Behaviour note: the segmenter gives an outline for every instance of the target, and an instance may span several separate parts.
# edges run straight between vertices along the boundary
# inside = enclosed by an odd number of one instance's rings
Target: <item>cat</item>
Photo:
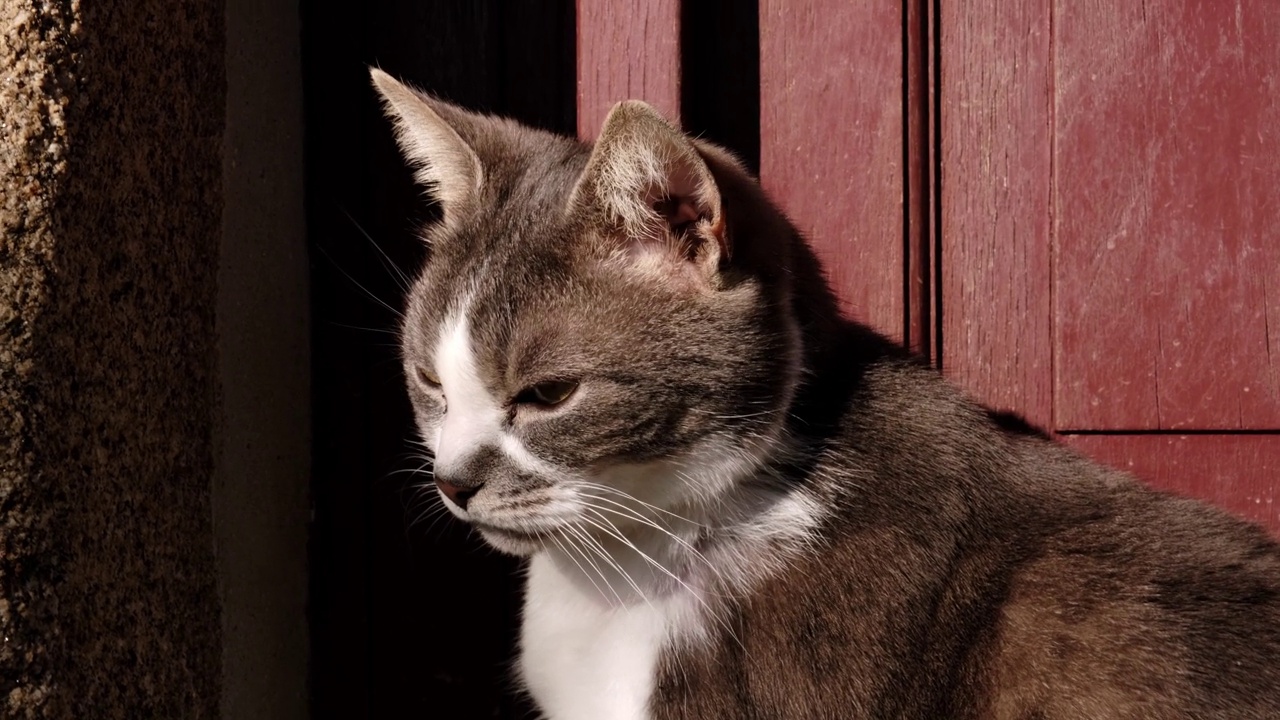
[[[408,296],[401,336],[404,368],[418,430],[434,455],[434,483],[445,505],[498,550],[528,559],[517,674],[541,711],[552,720],[767,718],[1073,719],[1280,718],[1280,547],[1263,530],[1197,502],[1161,493],[1061,446],[1019,418],[986,410],[894,343],[842,315],[812,251],[730,152],[689,136],[637,100],[615,105],[593,145],[458,108],[374,70],[371,74],[405,155],[443,213],[425,232],[431,256]]]

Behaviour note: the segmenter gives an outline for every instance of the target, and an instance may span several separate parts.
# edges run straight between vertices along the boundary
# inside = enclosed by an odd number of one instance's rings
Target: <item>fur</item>
[[[615,107],[594,146],[462,110],[373,72],[407,157],[444,208],[444,221],[426,229],[432,256],[410,293],[402,337],[405,372],[421,435],[435,454],[437,483],[468,490],[468,502],[444,502],[500,550],[529,558],[519,674],[540,708],[553,720],[717,718],[1081,718],[1280,718],[1280,547],[1260,529],[1202,504],[1160,493],[1064,448],[1015,416],[982,408],[884,337],[841,317],[818,263],[797,232],[728,152],[688,137],[640,102]],[[534,390],[550,382],[573,390],[545,403]]]

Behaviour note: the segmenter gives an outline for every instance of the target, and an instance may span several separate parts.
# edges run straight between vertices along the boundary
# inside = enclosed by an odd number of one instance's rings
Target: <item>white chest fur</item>
[[[527,687],[550,720],[639,720],[649,717],[648,703],[662,649],[678,629],[678,618],[687,617],[688,598],[681,593],[648,603],[629,604],[621,607],[600,601],[599,593],[576,583],[544,552],[531,559],[523,619],[520,668]]]

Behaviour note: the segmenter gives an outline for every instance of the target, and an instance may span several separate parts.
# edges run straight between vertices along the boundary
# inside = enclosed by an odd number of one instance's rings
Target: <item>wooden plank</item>
[[[577,0],[577,21],[578,133],[584,140],[596,137],[609,110],[617,102],[628,99],[639,99],[648,102],[674,122],[680,118],[680,0]]]
[[[1034,0],[1010,0],[975,13],[964,3],[940,3],[941,106],[942,364],[945,372],[977,397],[996,408],[1020,411],[1035,423],[1046,427],[1052,419],[1050,265],[1050,17],[1048,4]]]
[[[1241,0],[1220,8],[1198,0],[1160,0],[1110,4],[1106,12],[1070,0],[1057,0],[1056,39],[1055,263],[1057,424],[1061,428],[1112,429],[1280,429],[1280,203],[1276,202],[1280,169],[1280,5],[1272,0]]]
[[[1116,435],[1063,435],[1064,441],[1100,461],[1130,472],[1157,487],[1204,500],[1263,525],[1275,534],[1280,535],[1280,435],[1258,434],[1214,435],[1182,435],[1160,434]]]
[[[801,4],[779,0],[760,0],[761,135],[761,179],[765,188],[811,240],[848,312],[901,340],[904,333],[903,147],[902,48],[903,9],[900,3],[867,3],[824,0]]]

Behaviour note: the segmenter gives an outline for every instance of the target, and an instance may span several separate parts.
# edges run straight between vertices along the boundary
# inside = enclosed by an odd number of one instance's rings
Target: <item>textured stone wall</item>
[[[7,718],[213,718],[219,713],[220,625],[211,500],[218,393],[214,317],[221,222],[224,102],[223,0],[135,1],[0,0],[0,714]]]

